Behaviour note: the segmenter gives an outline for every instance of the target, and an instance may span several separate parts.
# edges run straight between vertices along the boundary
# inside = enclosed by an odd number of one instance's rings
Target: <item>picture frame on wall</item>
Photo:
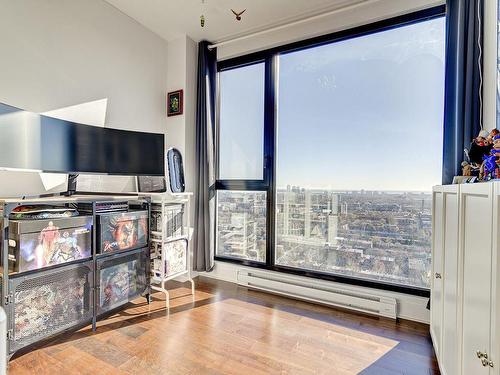
[[[168,93],[167,96],[167,116],[174,116],[183,114],[183,90],[181,89],[179,90],[173,91]]]

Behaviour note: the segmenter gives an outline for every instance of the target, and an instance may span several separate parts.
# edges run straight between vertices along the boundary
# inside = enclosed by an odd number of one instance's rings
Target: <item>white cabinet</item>
[[[488,183],[473,185],[465,185],[461,188],[460,201],[460,216],[463,220],[460,229],[459,248],[463,258],[463,268],[461,281],[459,285],[463,291],[462,306],[462,357],[463,369],[462,374],[480,375],[489,374],[490,368],[482,365],[481,359],[477,355],[478,350],[491,356],[490,343],[491,321],[491,287],[492,237],[493,183]]]
[[[443,191],[434,191],[433,198],[433,254],[432,252],[433,267],[431,295],[431,335],[433,339],[436,356],[440,356],[441,351],[442,327],[443,293],[443,284],[442,280],[444,251],[443,248],[443,237],[444,229],[443,225],[445,217],[444,210],[444,195]]]
[[[433,279],[431,287],[431,333],[442,375],[487,375],[500,374],[495,363],[499,353],[495,348],[497,335],[495,321],[496,316],[495,295],[495,276],[498,269],[496,254],[500,241],[494,237],[500,235],[500,231],[494,229],[499,221],[500,205],[500,183],[486,183],[482,184],[439,186],[433,189]]]
[[[443,263],[441,278],[443,285],[442,346],[441,355],[443,366],[446,370],[446,374],[457,374],[459,370],[457,362],[459,347],[457,331],[458,326],[457,315],[458,268],[458,249],[459,215],[459,187],[453,186],[449,186],[444,189],[444,214],[443,226],[444,230],[443,237],[443,246],[444,250]],[[446,278],[442,277],[446,274]]]
[[[491,306],[491,353],[490,358],[493,362],[494,366],[490,373],[493,375],[500,375],[500,284],[500,201],[500,183],[495,183],[493,193],[493,209],[492,214],[493,218],[492,227],[492,245],[491,278],[491,283],[492,287],[491,292],[492,297]]]

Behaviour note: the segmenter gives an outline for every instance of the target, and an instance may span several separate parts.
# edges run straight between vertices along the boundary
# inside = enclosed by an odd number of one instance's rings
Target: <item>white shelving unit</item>
[[[190,225],[190,206],[193,193],[140,193],[144,195],[151,197],[151,248],[152,271],[151,280],[151,289],[165,293],[166,299],[166,305],[168,310],[170,297],[165,285],[167,281],[183,276],[187,277],[191,284],[191,294],[194,295],[195,287],[192,277],[191,256],[191,247],[192,229]],[[166,248],[172,248],[172,243],[177,243],[177,250],[175,254],[169,253]],[[181,245],[184,239],[186,242],[185,250]],[[176,262],[172,262],[172,256],[176,256]],[[175,263],[175,268],[172,270],[172,263]],[[153,225],[156,229],[161,228],[161,230],[153,230]],[[160,220],[160,225],[154,224]],[[178,251],[182,250],[182,254]],[[179,221],[179,214],[181,217]]]

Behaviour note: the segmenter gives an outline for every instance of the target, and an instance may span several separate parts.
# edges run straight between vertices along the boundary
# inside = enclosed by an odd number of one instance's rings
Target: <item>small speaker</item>
[[[174,148],[170,148],[167,152],[167,156],[169,176],[170,187],[172,193],[181,193],[185,191],[185,183],[183,166],[181,154],[178,149]]]

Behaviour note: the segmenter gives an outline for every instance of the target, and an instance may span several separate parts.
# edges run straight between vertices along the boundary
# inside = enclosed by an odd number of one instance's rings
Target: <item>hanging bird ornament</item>
[[[241,21],[241,16],[246,10],[245,8],[243,11],[239,12],[239,13],[235,11],[232,8],[231,10],[232,12],[235,16],[237,21]]]

